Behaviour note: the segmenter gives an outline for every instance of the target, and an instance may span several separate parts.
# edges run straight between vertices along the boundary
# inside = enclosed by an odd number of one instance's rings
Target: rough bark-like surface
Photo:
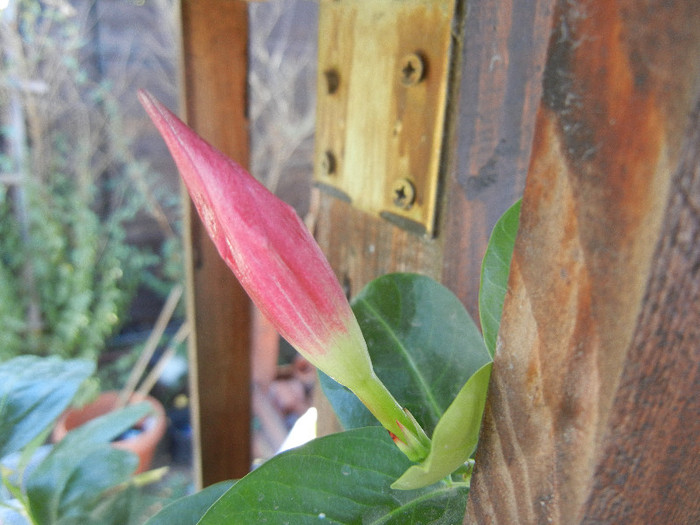
[[[700,505],[698,501],[700,480],[700,333],[700,104],[695,109],[678,170],[673,176],[673,188],[659,244],[653,258],[648,288],[610,417],[609,428],[602,459],[597,468],[583,523],[700,523]]]
[[[691,0],[667,5],[637,1],[558,1],[544,79],[544,93],[538,116],[517,241],[475,475],[464,523],[697,523],[699,479],[698,458],[698,260],[697,101],[700,94],[700,8]]]

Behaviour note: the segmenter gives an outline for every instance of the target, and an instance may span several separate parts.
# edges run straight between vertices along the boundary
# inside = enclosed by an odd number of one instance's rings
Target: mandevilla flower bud
[[[374,373],[364,338],[348,302],[328,262],[310,233],[293,209],[275,196],[245,170],[203,140],[149,93],[140,91],[139,99],[161,134],[174,158],[185,184],[204,225],[222,257],[256,305],[290,344],[313,364],[353,392],[392,435],[409,458],[417,462],[427,455],[430,445],[429,439],[413,417],[406,414]]]

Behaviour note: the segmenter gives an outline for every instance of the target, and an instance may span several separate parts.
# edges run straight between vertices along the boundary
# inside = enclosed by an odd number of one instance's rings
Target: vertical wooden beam
[[[251,306],[245,293],[219,256],[188,199],[186,232],[188,249],[189,314],[194,330],[191,340],[191,389],[193,397],[193,424],[195,431],[195,467],[199,487],[226,479],[238,478],[248,473],[251,461],[250,430],[251,414],[249,336],[251,321]],[[246,105],[247,65],[247,8],[245,2],[236,0],[183,0],[181,5],[184,72],[184,102],[188,123],[208,141],[244,166],[248,165],[249,145]]]
[[[477,301],[481,263],[492,228],[502,213],[522,196],[531,150],[536,112],[542,92],[542,79],[551,24],[551,0],[524,2],[513,0],[469,0],[460,3],[456,23],[459,28],[459,46],[455,51],[455,71],[452,117],[452,138],[448,145],[449,175],[445,183],[445,207],[442,220],[444,240],[442,280],[463,302],[474,318],[478,320]]]
[[[527,182],[486,413],[465,523],[696,523],[700,521],[700,421],[698,417],[700,372],[699,196],[700,124],[700,10],[694,0],[663,4],[635,0],[561,1],[556,4],[544,83]]]

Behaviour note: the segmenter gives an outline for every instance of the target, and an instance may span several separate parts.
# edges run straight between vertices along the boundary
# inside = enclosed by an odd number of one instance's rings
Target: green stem
[[[364,381],[353,390],[355,394],[381,424],[386,429],[401,441],[396,443],[402,451],[413,461],[420,461],[426,457],[430,449],[430,441],[424,431],[412,416],[408,415],[373,371]]]

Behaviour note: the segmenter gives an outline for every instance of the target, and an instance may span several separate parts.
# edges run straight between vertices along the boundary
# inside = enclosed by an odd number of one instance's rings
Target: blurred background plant
[[[120,97],[124,92],[136,92],[123,70],[124,63],[110,63],[108,73],[98,49],[104,53],[105,34],[99,34],[100,2],[7,0],[0,2],[0,54],[0,362],[20,354],[50,355],[97,360],[111,335],[126,322],[150,322],[148,314],[135,321],[128,316],[135,293],[155,297],[156,304],[181,278],[180,236],[177,231],[180,213],[178,185],[163,184],[163,177],[148,161],[139,159],[134,142],[140,139],[139,129],[132,126]],[[175,63],[176,46],[154,40],[158,52],[171,54],[167,61]],[[172,2],[162,0],[150,6],[173,18]],[[177,91],[170,72],[168,84],[152,70],[153,81]],[[129,33],[121,29],[129,58]]]
[[[0,362],[26,353],[85,358],[98,364],[88,392],[124,388],[169,293],[182,281],[181,202],[178,176],[162,141],[135,98],[137,88],[145,88],[173,109],[179,102],[180,12],[177,0],[0,0]],[[315,109],[317,1],[310,0],[273,0],[249,3],[249,105],[252,172],[303,216],[313,216],[314,199],[310,197]],[[276,343],[256,351],[256,369],[264,369],[256,403],[254,456],[263,459],[277,452],[293,422],[310,407],[315,375],[282,340],[279,353]],[[159,465],[176,457],[177,466],[191,465],[186,346],[181,344],[151,392],[166,406],[175,432],[169,454],[161,453]],[[163,337],[152,362],[156,362],[184,316],[181,303]],[[179,491],[183,483],[170,474],[166,479]]]
[[[106,413],[71,431],[55,444],[47,443],[46,438],[64,409],[68,407],[81,386],[95,372],[95,363],[89,360],[65,360],[55,357],[19,356],[0,364],[0,424],[0,523],[20,525],[40,524],[84,524],[117,525],[140,524],[173,499],[185,495],[181,487],[161,482],[166,469],[160,468],[135,474],[139,461],[133,449],[115,448],[110,443],[140,420],[151,417],[149,403],[131,404],[124,408]]]
[[[318,3],[307,0],[271,0],[250,3],[248,8],[250,29],[249,68],[248,72],[251,149],[251,172],[271,190],[293,206],[302,217],[308,213],[313,162],[316,92]]]
[[[176,0],[125,1],[121,0],[0,0],[0,367],[30,353],[43,359],[82,359],[96,371],[82,384],[74,403],[83,404],[100,390],[123,389],[169,293],[182,284],[181,203],[178,179],[167,152],[134,96],[139,87],[150,89],[174,106],[178,98],[179,32]],[[190,487],[189,464],[173,464],[169,438],[163,439],[154,463],[171,467],[166,477],[144,489],[129,482],[98,519],[82,517],[74,523],[143,523],[142,509],[159,506],[171,496],[182,495]],[[184,345],[179,345],[176,372],[169,368],[170,381],[159,399],[169,412],[172,407],[164,402],[186,390],[187,368]],[[85,476],[113,479],[111,469],[95,462]],[[94,493],[86,482],[72,493],[86,497]],[[181,307],[172,316],[173,326],[185,315]],[[172,335],[168,326],[159,350]],[[70,474],[63,466],[54,481]],[[134,521],[125,519],[124,511],[134,515]],[[106,502],[101,492],[97,500]],[[71,503],[72,511],[81,506]]]

